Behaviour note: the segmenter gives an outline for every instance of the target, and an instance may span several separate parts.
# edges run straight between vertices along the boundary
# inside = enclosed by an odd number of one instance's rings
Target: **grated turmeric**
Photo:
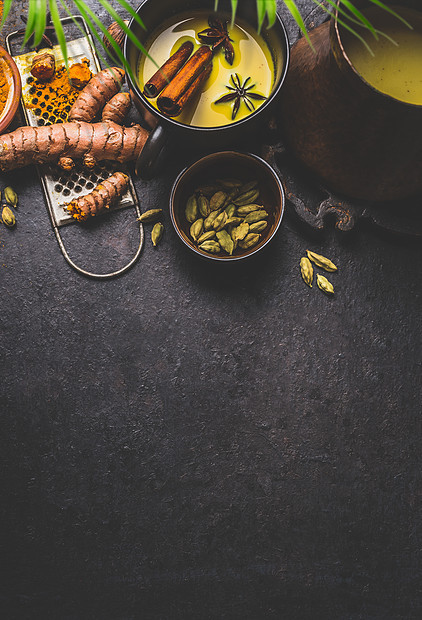
[[[62,123],[66,121],[71,107],[76,100],[80,93],[80,88],[78,88],[70,82],[69,76],[64,65],[62,65],[56,70],[52,79],[46,83],[31,77],[26,80],[30,85],[29,91],[24,96],[26,107],[33,109],[34,114],[38,117],[38,125],[49,125],[55,123]],[[86,79],[88,71],[90,79],[92,74],[87,65],[88,61],[83,60],[83,74],[80,75],[81,81]],[[76,69],[73,74],[77,77],[80,72]],[[74,65],[72,65],[69,70],[72,71]]]

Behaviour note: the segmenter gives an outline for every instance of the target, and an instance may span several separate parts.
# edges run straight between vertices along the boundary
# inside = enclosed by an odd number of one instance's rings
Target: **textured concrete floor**
[[[419,618],[422,610],[421,537],[421,246],[380,236],[364,228],[345,238],[330,230],[319,241],[307,236],[287,218],[269,250],[256,260],[229,269],[197,261],[180,246],[166,211],[163,243],[155,250],[147,237],[140,260],[129,273],[116,280],[101,282],[83,278],[66,265],[54,236],[35,171],[30,169],[0,178],[2,185],[12,182],[19,190],[18,224],[14,230],[0,229],[1,416],[2,566],[1,616],[10,619],[194,619],[205,618],[368,619]],[[63,233],[72,255],[91,268],[119,265],[136,245],[136,225],[130,211],[116,213],[86,229],[68,227]],[[297,263],[307,248],[329,256],[339,265],[334,300],[302,284]],[[167,207],[170,186],[182,164],[174,161],[159,179],[135,182],[142,208]]]

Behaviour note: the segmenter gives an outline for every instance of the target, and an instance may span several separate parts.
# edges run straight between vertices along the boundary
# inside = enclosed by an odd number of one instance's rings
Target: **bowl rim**
[[[0,57],[4,58],[10,69],[12,74],[12,87],[14,91],[11,104],[9,108],[0,122],[0,135],[8,127],[13,119],[18,108],[19,107],[22,87],[21,77],[17,66],[11,55],[0,45]]]
[[[177,176],[174,182],[170,193],[169,204],[170,215],[173,226],[179,238],[185,246],[198,256],[204,259],[209,259],[219,263],[235,262],[249,258],[264,249],[272,240],[278,231],[284,216],[286,199],[285,191],[279,175],[271,165],[261,157],[251,152],[239,150],[226,150],[210,153],[204,156],[183,168]],[[223,157],[229,156],[245,158],[251,160],[254,164],[258,163],[264,167],[270,173],[279,189],[281,200],[280,214],[273,231],[261,246],[251,248],[249,252],[239,256],[218,256],[200,251],[194,245],[187,241],[181,233],[177,224],[174,209],[174,198],[180,184],[185,174],[198,165],[210,158]]]
[[[129,72],[127,74],[127,80],[130,91],[136,96],[144,108],[162,123],[177,130],[181,128],[192,133],[200,131],[206,133],[212,133],[241,126],[265,111],[277,98],[285,81],[290,63],[290,44],[287,29],[283,21],[278,12],[276,12],[276,20],[272,28],[278,27],[283,38],[285,58],[282,71],[278,82],[269,96],[259,107],[250,114],[243,118],[231,123],[210,127],[197,126],[185,124],[163,114],[151,104],[147,97],[144,96],[138,84],[137,80],[133,80]],[[124,40],[123,53],[126,61],[129,62],[128,56],[132,43],[126,35]],[[144,5],[151,0],[143,0],[135,10],[138,15]],[[133,16],[128,25],[130,30],[136,22]]]

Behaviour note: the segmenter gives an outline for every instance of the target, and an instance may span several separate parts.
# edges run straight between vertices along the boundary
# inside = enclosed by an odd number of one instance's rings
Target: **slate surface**
[[[1,414],[2,574],[1,616],[8,619],[261,619],[364,619],[419,618],[422,612],[421,575],[421,257],[421,245],[377,236],[364,228],[345,238],[330,230],[319,240],[308,238],[286,218],[270,249],[258,259],[229,269],[197,261],[180,246],[166,212],[163,243],[155,250],[148,239],[138,264],[122,278],[104,283],[79,277],[64,261],[52,231],[35,171],[28,169],[0,179],[17,187],[20,197],[16,230],[0,229]],[[67,228],[64,233],[74,255],[104,268],[121,263],[136,244],[136,226],[126,210],[85,229]],[[298,263],[307,248],[329,256],[340,268],[331,278],[337,290],[334,300],[302,284]],[[174,161],[159,179],[135,182],[143,209],[167,205],[170,186],[182,163]],[[306,0],[299,3],[306,12],[313,4]]]

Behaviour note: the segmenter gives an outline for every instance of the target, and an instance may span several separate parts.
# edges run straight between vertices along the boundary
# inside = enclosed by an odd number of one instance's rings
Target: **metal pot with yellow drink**
[[[184,3],[174,0],[164,0],[159,3],[147,0],[137,10],[146,27],[143,32],[134,20],[129,26],[141,41],[147,52],[143,55],[127,40],[124,52],[134,75],[128,82],[135,103],[153,130],[137,168],[142,176],[151,176],[159,171],[161,155],[169,142],[181,149],[199,146],[211,149],[237,145],[254,136],[261,123],[268,119],[268,110],[278,94],[287,70],[289,49],[285,28],[278,16],[272,29],[263,28],[260,34],[255,27],[256,15],[250,3],[240,3],[234,24],[231,20],[231,1],[220,1],[218,13],[205,8],[202,0],[188,0]],[[166,20],[162,19],[163,14],[169,15]]]

